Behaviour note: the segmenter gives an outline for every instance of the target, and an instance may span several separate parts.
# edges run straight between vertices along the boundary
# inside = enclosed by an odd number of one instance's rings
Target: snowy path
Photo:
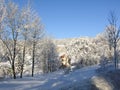
[[[86,79],[88,79],[95,75],[96,73],[95,74],[95,69],[99,67],[97,66],[90,66],[92,67],[88,67],[84,68],[74,71],[69,74],[64,75],[62,71],[56,72],[45,75],[41,75],[31,78],[33,77],[25,77],[22,79],[18,79],[14,80],[12,79],[13,80],[0,81],[0,90],[57,90],[61,88],[66,86],[73,85],[73,84],[78,82],[82,82]]]

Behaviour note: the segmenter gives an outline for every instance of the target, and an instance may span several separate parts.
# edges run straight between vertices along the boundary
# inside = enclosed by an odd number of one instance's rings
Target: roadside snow
[[[43,75],[35,75],[35,77],[23,77],[22,79],[10,80],[12,79],[1,81],[0,82],[0,90],[58,90],[62,88],[62,87],[71,86],[69,85],[74,85],[74,83],[78,83],[82,82],[87,79],[91,78],[92,76],[96,75],[96,74],[95,70],[100,66],[94,65],[96,66],[91,66],[87,67],[71,72],[70,73],[65,75],[63,71],[61,70],[62,71],[58,71],[56,72]]]

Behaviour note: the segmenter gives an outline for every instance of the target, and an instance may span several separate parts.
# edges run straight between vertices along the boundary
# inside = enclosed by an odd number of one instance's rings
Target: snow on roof
[[[61,52],[60,54],[59,52],[59,56],[65,55],[66,53],[65,52]]]

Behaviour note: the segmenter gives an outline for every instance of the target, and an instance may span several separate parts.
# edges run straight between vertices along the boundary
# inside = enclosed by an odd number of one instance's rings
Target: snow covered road
[[[71,74],[66,74],[65,76],[63,71],[59,71],[52,73],[51,73],[44,75],[37,75],[34,77],[24,77],[21,79],[11,80],[11,79],[3,81],[0,81],[0,90],[58,90],[62,88],[63,87],[70,86],[68,85],[73,85],[75,83],[83,82],[85,80],[90,78],[95,75],[96,75],[96,71],[95,73],[96,68],[98,68],[97,64],[96,66],[92,66],[83,68],[72,72],[69,73]]]

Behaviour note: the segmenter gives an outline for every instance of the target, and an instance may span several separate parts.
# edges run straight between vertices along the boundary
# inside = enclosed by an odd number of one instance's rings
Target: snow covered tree
[[[60,64],[59,66],[58,54],[56,50],[56,47],[53,41],[53,38],[52,40],[49,36],[49,38],[45,37],[41,42],[43,43],[40,44],[41,50],[41,54],[40,52],[42,63],[43,72],[46,73],[55,71],[59,68]]]
[[[30,10],[29,23],[27,26],[29,27],[30,33],[29,32],[30,36],[29,39],[32,45],[32,78],[34,74],[34,66],[35,58],[35,54],[37,47],[36,48],[37,43],[44,35],[44,30],[43,25],[40,18],[39,17],[36,12],[31,9]]]
[[[30,21],[30,17],[31,13],[30,10],[30,6],[29,5],[27,6],[26,7],[22,9],[21,13],[22,21],[22,27],[21,34],[23,46],[22,44],[23,47],[22,56],[21,68],[20,73],[20,78],[22,78],[23,70],[24,70],[24,66],[26,51],[26,45],[27,47],[26,43],[27,44],[30,31],[31,28],[29,24],[32,23]]]
[[[0,29],[2,28],[1,24],[2,26],[2,22],[6,14],[6,9],[4,0],[0,0]]]
[[[17,5],[16,4],[12,2],[8,2],[6,5],[6,16],[4,20],[4,24],[7,26],[3,29],[2,28],[1,39],[2,41],[8,50],[10,57],[10,61],[13,73],[14,80],[16,78],[15,67],[15,61],[17,53],[17,43],[20,30],[21,26],[21,19],[20,12]]]
[[[117,54],[117,50],[118,42],[120,37],[119,36],[120,32],[120,28],[118,27],[117,26],[117,19],[114,12],[110,12],[110,17],[108,19],[109,24],[106,28],[106,35],[109,46],[109,47],[111,51],[112,46],[114,50],[114,59],[115,69],[119,68],[118,67],[117,63],[118,64]]]
[[[23,74],[25,58],[26,52],[27,42],[31,43],[32,47],[32,77],[34,73],[34,66],[35,54],[37,46],[36,46],[40,39],[43,37],[44,33],[43,24],[42,24],[40,19],[36,12],[32,9],[31,8],[29,5],[24,8],[21,10],[22,9],[17,7],[19,6],[13,2],[9,1],[11,2],[7,1],[8,2],[4,3],[4,0],[0,0],[0,38],[2,42],[7,49],[7,51],[9,59],[8,59],[11,65],[12,70],[14,79],[16,78],[16,72],[15,68],[18,68],[15,65],[15,64],[19,58],[21,61],[19,62],[20,66],[21,64],[19,72],[22,79],[22,74]]]

